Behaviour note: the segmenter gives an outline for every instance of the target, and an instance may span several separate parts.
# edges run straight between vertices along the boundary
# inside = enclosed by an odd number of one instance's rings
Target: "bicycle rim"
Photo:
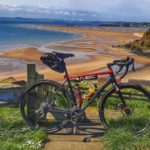
[[[120,86],[120,89],[127,105],[129,112],[128,114],[122,107],[123,105],[117,94],[114,89],[107,93],[101,105],[100,114],[101,120],[104,126],[108,128],[123,128],[132,132],[137,135],[140,134],[141,134],[147,130],[145,129],[148,129],[150,125],[150,97],[148,93],[145,90],[139,86],[127,85],[124,85]]]
[[[23,118],[28,126],[30,126],[36,128],[42,127],[46,129],[47,131],[51,132],[55,132],[59,130],[65,126],[69,121],[68,117],[67,112],[69,112],[71,107],[70,100],[69,102],[67,91],[59,84],[55,82],[42,81],[37,83],[33,85],[24,92],[20,99],[20,108]]]

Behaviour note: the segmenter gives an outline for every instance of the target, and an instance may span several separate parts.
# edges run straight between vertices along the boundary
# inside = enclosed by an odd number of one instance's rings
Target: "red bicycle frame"
[[[98,96],[100,92],[101,93],[111,82],[112,84],[112,82],[117,84],[115,78],[112,68],[108,66],[108,70],[101,72],[96,72],[84,74],[79,75],[71,76],[68,75],[67,69],[65,69],[65,75],[64,77],[68,83],[72,97],[72,101],[74,106],[75,106],[77,105],[76,100],[73,89],[72,90],[71,80],[69,79],[82,78],[90,76],[105,75],[110,75],[110,78],[108,78],[102,87],[98,90],[96,92],[92,97],[86,104],[86,105],[83,106],[83,109],[86,109],[91,102],[97,97],[97,94]]]
[[[103,75],[105,75],[113,73],[113,70],[111,69],[109,69],[103,72],[96,72],[84,74],[78,75],[73,76],[65,75],[65,78],[68,79],[80,78],[90,76]]]

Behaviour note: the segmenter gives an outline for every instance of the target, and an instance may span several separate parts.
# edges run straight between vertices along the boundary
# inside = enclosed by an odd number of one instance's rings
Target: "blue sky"
[[[145,21],[150,22],[150,0],[0,0],[0,16],[3,17],[30,17],[51,18],[62,19],[81,20],[90,20],[111,21]]]

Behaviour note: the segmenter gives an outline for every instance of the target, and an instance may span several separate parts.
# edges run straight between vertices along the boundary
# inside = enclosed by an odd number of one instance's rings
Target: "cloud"
[[[0,12],[1,16],[0,17],[19,17],[27,17],[44,18],[61,19],[78,20],[90,20],[97,19],[93,16],[97,16],[97,14],[93,12],[83,11],[73,10],[69,9],[59,8],[58,7],[52,8],[40,6],[37,7],[33,6],[28,6],[24,5],[20,6],[15,6],[5,5],[7,6],[0,5]],[[7,16],[4,15],[7,14]]]
[[[10,6],[22,5],[24,0],[0,0],[0,4],[3,5],[12,5]]]
[[[81,16],[85,18],[86,16],[89,20],[90,19],[106,20],[113,20],[120,21],[118,20],[131,21],[140,21],[138,20],[145,21],[150,21],[150,10],[149,8],[150,4],[150,0],[103,0],[105,1],[99,0],[41,0],[43,1],[35,0],[6,0],[4,1],[0,0],[0,4],[4,7],[0,7],[1,10],[5,8],[5,11],[11,11],[15,12],[15,11],[26,12],[30,13],[30,17],[32,12],[32,16],[36,16],[36,13],[40,13],[37,15],[44,14],[48,17],[49,16],[51,16],[59,18],[66,16],[70,16],[74,18],[78,18],[75,16]],[[4,14],[2,12],[1,16]],[[24,14],[27,15],[28,17],[28,14]],[[90,17],[87,16],[89,15]]]

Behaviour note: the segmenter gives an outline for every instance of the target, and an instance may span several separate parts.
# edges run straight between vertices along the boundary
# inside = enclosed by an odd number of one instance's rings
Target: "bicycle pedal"
[[[81,141],[86,142],[90,142],[92,140],[89,138],[83,138],[83,140]]]

